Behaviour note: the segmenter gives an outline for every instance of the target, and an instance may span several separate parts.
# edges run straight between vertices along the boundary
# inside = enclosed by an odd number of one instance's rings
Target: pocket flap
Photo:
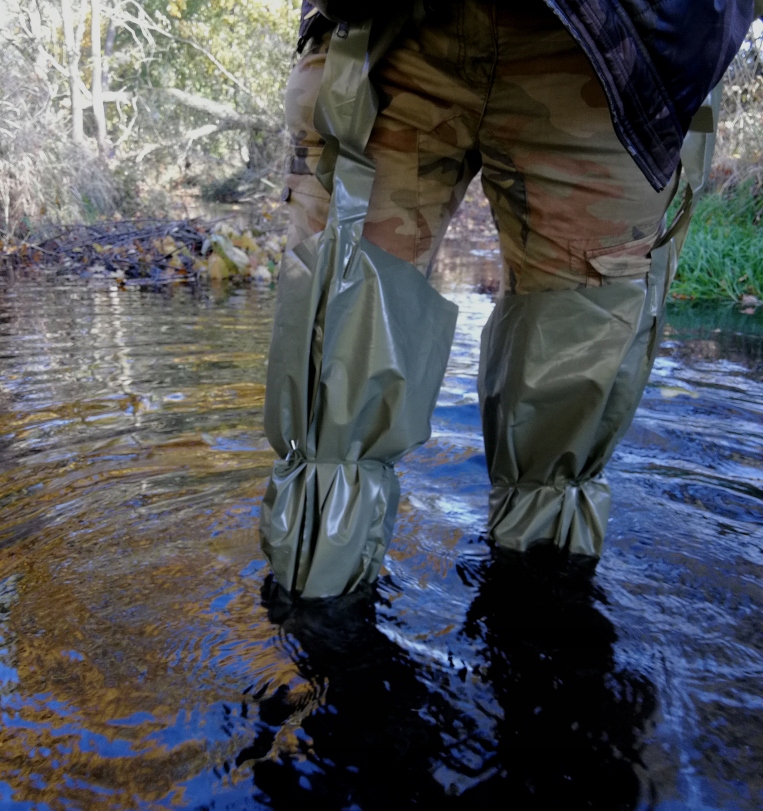
[[[651,250],[657,238],[657,232],[636,240],[616,246],[611,247],[585,250],[585,258],[589,265],[601,275],[607,277],[643,277],[647,275],[650,269],[651,261]]]

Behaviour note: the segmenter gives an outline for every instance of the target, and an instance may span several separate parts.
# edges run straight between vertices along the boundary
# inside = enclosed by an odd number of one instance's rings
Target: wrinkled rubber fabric
[[[332,37],[315,115],[316,126],[327,142],[317,173],[332,195],[327,227],[286,254],[280,271],[273,337],[269,357],[265,411],[265,433],[281,459],[276,462],[261,510],[260,540],[277,582],[286,590],[306,598],[337,596],[375,579],[391,539],[400,491],[393,464],[405,454],[430,438],[430,421],[446,366],[455,328],[457,307],[440,296],[414,266],[400,260],[361,237],[375,172],[373,164],[363,155],[376,116],[377,100],[367,75],[376,57],[367,58],[370,23],[337,30]]]
[[[649,373],[659,331],[659,319],[652,314],[651,300],[661,281],[652,273],[648,281],[621,282],[597,288],[508,296],[499,301],[483,333],[479,386],[487,460],[492,484],[489,512],[491,537],[501,547],[524,551],[537,542],[549,542],[571,554],[600,556],[610,507],[610,492],[601,472],[624,428],[629,424]]]
[[[492,486],[489,507],[489,532],[498,546],[523,552],[540,543],[572,555],[601,556],[612,496],[602,472],[616,445],[629,426],[647,383],[662,333],[666,298],[693,210],[695,197],[708,180],[721,88],[716,88],[695,120],[682,152],[686,181],[685,197],[672,224],[653,248],[647,279],[618,280],[601,287],[506,296],[499,301],[483,332],[478,385],[487,460]]]

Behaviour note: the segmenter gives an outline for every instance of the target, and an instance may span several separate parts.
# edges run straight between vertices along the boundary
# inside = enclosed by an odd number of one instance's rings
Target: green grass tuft
[[[742,296],[754,296],[763,301],[763,191],[749,182],[726,193],[709,193],[698,201],[689,233],[681,256],[677,273],[671,292],[673,298],[688,298],[696,300],[740,300]]]

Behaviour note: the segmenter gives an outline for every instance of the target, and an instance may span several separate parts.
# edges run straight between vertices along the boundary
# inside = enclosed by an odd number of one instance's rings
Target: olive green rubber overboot
[[[602,472],[618,441],[631,422],[653,363],[660,332],[666,277],[653,264],[648,281],[641,279],[615,282],[602,287],[507,296],[499,301],[483,332],[479,380],[479,390],[487,462],[492,485],[489,507],[490,536],[500,547],[523,551],[536,544],[552,545],[562,552],[598,557],[601,553],[610,507],[610,491]]]

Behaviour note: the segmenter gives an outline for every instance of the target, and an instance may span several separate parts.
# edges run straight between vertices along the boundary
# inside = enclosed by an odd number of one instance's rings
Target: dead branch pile
[[[191,280],[202,278],[221,279],[232,277],[251,278],[266,282],[271,282],[281,258],[285,237],[252,229],[238,231],[226,222],[210,223],[199,219],[173,221],[162,219],[133,219],[63,226],[55,233],[35,243],[9,238],[0,242],[0,266],[53,269],[59,272],[107,276],[120,282],[139,279],[161,282]]]

